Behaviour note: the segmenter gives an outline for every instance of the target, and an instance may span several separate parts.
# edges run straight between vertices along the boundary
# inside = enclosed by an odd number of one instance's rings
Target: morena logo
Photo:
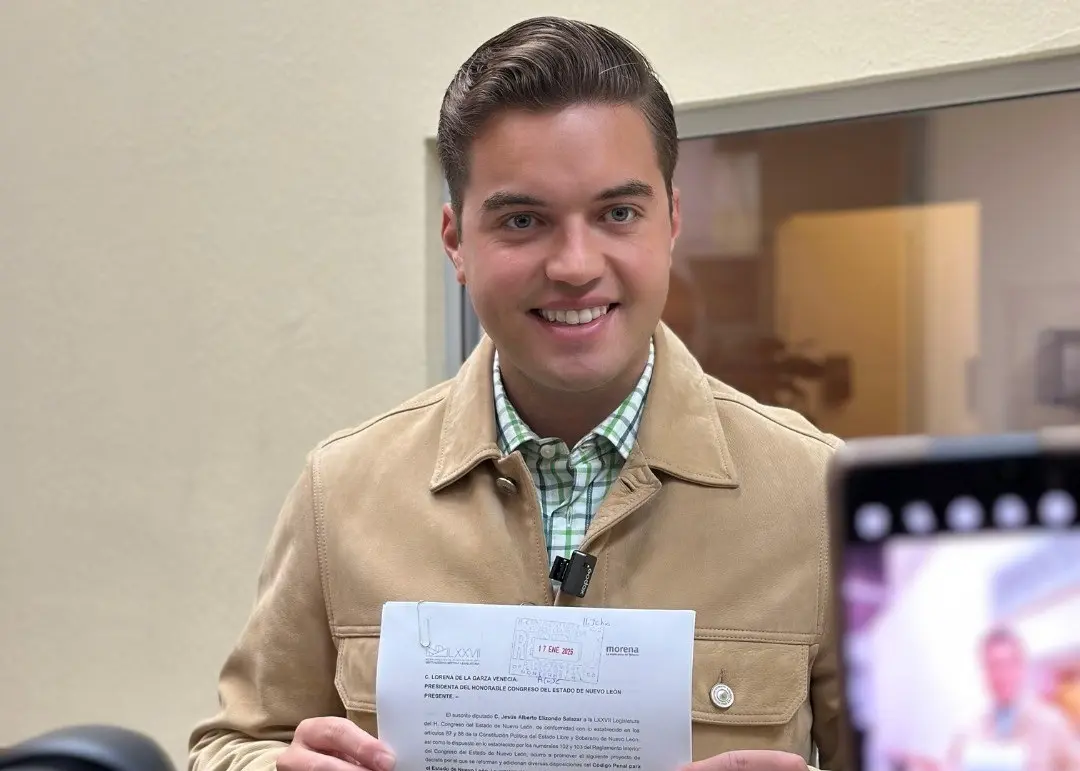
[[[635,656],[639,655],[639,649],[635,646],[612,646],[610,645],[605,647],[605,652],[607,655],[624,656]]]

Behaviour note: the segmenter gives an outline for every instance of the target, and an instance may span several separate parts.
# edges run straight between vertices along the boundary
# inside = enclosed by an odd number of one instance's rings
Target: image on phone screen
[[[973,457],[851,467],[844,480],[843,532],[839,583],[844,630],[845,687],[855,753],[862,771],[1080,771],[1080,457],[1080,453],[1054,456]]]

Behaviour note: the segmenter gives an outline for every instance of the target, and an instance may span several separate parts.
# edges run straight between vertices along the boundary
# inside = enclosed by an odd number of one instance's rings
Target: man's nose
[[[563,226],[560,238],[555,242],[553,250],[549,256],[545,266],[547,276],[551,281],[576,286],[584,286],[600,278],[604,271],[605,261],[602,250],[594,235],[584,221],[570,221]]]

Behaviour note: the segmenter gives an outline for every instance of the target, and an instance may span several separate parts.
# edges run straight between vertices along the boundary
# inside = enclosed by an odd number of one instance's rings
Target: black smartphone
[[[852,440],[837,453],[830,472],[834,573],[846,704],[848,755],[858,771],[1080,771],[1080,431],[1080,427],[1030,434],[951,438],[905,437]]]

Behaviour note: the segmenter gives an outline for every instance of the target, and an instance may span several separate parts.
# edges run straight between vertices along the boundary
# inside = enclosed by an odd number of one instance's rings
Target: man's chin
[[[583,396],[603,391],[619,380],[619,373],[612,368],[572,366],[550,368],[536,374],[535,381],[549,391],[563,393],[569,396],[579,395]]]

